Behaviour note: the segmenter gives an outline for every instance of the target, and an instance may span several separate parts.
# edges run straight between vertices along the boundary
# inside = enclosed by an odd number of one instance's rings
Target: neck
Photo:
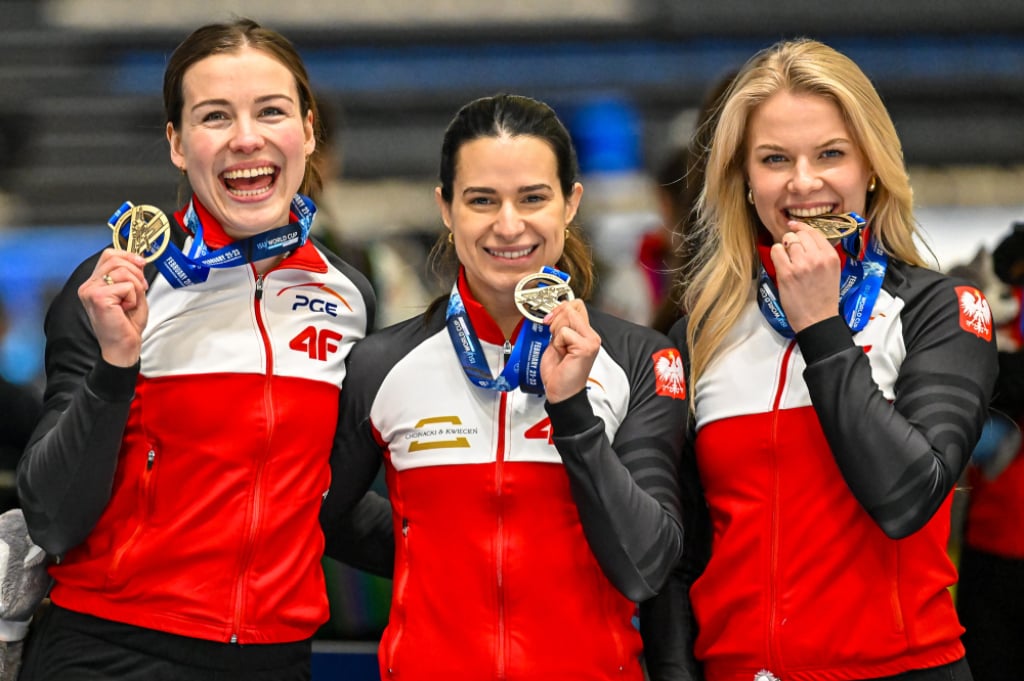
[[[511,312],[500,313],[492,309],[488,306],[486,309],[496,323],[506,339],[511,339],[517,326],[522,319],[522,315],[514,306]]]
[[[253,266],[257,274],[265,274],[282,262],[285,256],[283,254],[257,261],[253,261]]]

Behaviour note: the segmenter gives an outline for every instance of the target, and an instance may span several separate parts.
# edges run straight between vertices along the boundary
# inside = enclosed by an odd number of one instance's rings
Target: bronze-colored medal
[[[113,245],[115,249],[126,251],[142,255],[148,263],[157,259],[164,251],[170,239],[170,224],[166,215],[159,209],[150,205],[142,205],[136,206],[126,202],[128,209],[121,213],[115,223],[108,223],[113,231]]]
[[[809,217],[793,217],[807,224],[822,233],[830,242],[835,243],[839,240],[855,232],[863,223],[859,221],[850,214],[825,214]]]
[[[515,290],[515,303],[520,312],[528,319],[537,323],[542,323],[545,316],[561,303],[575,298],[574,294],[569,284],[556,275],[541,271],[528,275],[519,281]]]

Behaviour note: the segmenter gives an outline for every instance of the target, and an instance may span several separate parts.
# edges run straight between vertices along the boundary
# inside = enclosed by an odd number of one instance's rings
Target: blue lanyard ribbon
[[[866,326],[884,281],[888,260],[877,239],[870,237],[862,258],[859,252],[861,234],[859,229],[841,240],[842,247],[848,255],[840,279],[840,308],[845,322],[852,332],[857,333]],[[776,332],[787,338],[793,338],[795,334],[787,319],[780,302],[777,287],[761,264],[757,289],[758,304],[762,314]],[[854,217],[863,224],[863,218],[853,213]]]
[[[454,348],[467,377],[474,384],[485,389],[507,392],[520,388],[523,392],[540,395],[544,392],[540,370],[541,358],[550,341],[550,331],[549,326],[524,319],[512,349],[500,374],[495,379],[488,364],[478,337],[467,312],[456,281],[449,299],[446,314],[446,326]],[[567,282],[570,276],[554,268],[544,266],[543,271],[554,274]]]
[[[290,252],[300,247],[307,241],[316,211],[316,207],[312,200],[302,194],[296,194],[291,203],[291,211],[298,216],[298,221],[229,244],[211,252],[203,237],[203,226],[195,209],[193,201],[189,202],[185,215],[186,226],[194,236],[186,254],[173,243],[168,243],[165,251],[154,263],[158,270],[175,289],[206,281],[211,269],[232,267]],[[111,216],[110,224],[116,224],[123,213],[132,207],[127,201]],[[122,236],[127,238],[128,224],[122,230]]]

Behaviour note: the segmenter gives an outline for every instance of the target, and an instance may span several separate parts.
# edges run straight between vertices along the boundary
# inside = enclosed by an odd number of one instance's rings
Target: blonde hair
[[[721,106],[710,149],[704,187],[697,204],[698,224],[693,236],[698,248],[692,268],[685,274],[683,306],[689,315],[687,338],[691,361],[691,387],[695,384],[722,345],[724,338],[737,321],[753,286],[758,262],[757,233],[761,226],[754,208],[746,202],[746,132],[751,115],[758,106],[778,92],[819,95],[835,103],[878,181],[875,190],[869,193],[865,217],[872,234],[891,257],[918,266],[926,266],[914,240],[918,230],[912,211],[912,194],[897,133],[888,112],[868,78],[852,60],[824,44],[806,38],[780,42],[754,55],[737,75]]]

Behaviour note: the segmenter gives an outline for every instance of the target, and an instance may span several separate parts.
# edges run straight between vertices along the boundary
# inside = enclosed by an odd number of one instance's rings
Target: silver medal
[[[528,275],[519,281],[514,292],[516,306],[525,317],[536,323],[542,323],[545,316],[561,303],[574,299],[574,294],[569,284],[556,275],[541,271]]]

